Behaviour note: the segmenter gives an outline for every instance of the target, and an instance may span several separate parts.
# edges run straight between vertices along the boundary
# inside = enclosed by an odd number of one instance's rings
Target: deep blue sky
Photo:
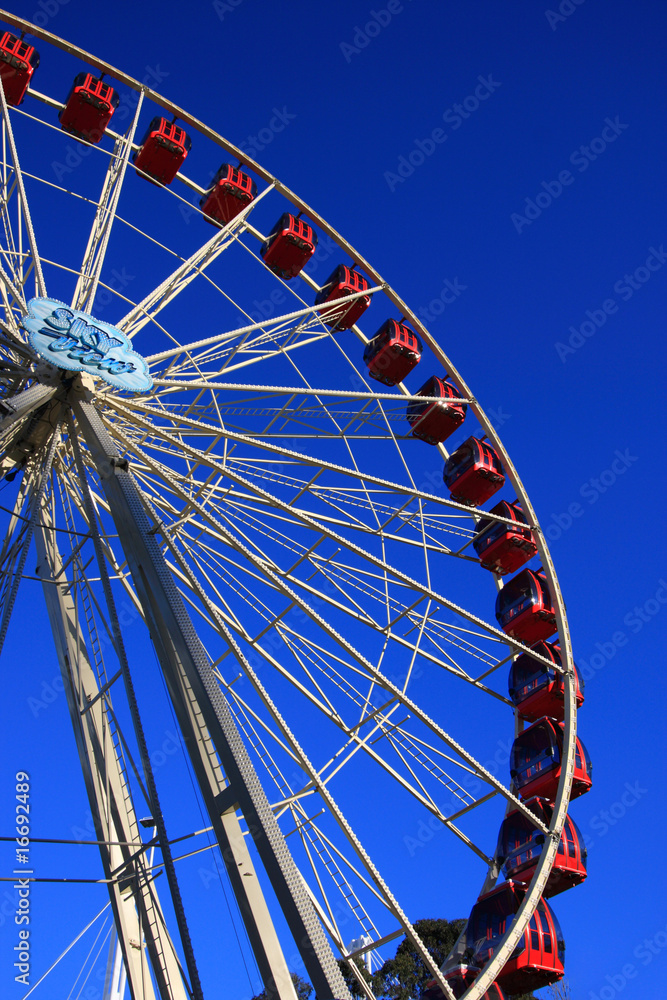
[[[328,219],[427,321],[494,420],[545,526],[567,604],[576,657],[590,679],[579,729],[594,762],[594,788],[571,809],[590,846],[589,880],[554,903],[567,939],[567,973],[575,996],[659,1000],[667,973],[667,915],[664,905],[664,624],[667,619],[667,573],[659,502],[666,484],[661,460],[667,229],[664,196],[665,4],[603,0],[555,4],[526,0],[513,4],[480,0],[463,4],[414,0],[389,5],[339,0],[334,4],[261,0],[147,4],[119,0],[105,9],[77,0],[17,4],[17,14],[50,18],[46,27],[146,82],[244,148]],[[277,110],[287,124],[281,132],[270,131]],[[365,30],[374,9],[385,26]],[[465,915],[419,911],[410,917]]]

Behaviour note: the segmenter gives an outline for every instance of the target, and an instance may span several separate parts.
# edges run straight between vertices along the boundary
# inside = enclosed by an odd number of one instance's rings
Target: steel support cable
[[[206,727],[237,801],[250,824],[253,838],[277,893],[310,976],[320,998],[349,995],[323,931],[314,911],[232,717],[227,703],[213,675],[209,657],[196,633],[151,530],[139,490],[123,463],[97,412],[88,401],[75,403],[76,415],[94,460],[102,472],[102,485],[114,513],[128,559],[134,566],[135,583],[142,593],[142,601],[148,609],[152,635],[157,645],[162,666],[167,673],[175,694],[181,678],[189,684]],[[208,778],[203,781],[210,794],[207,806],[218,824],[225,810],[214,795]],[[197,761],[200,749],[193,748]]]
[[[547,576],[553,583],[554,598],[557,604],[557,614],[560,631],[565,669],[569,677],[572,671],[572,664],[569,634],[564,614],[564,607],[548,552],[545,556]],[[318,223],[329,236],[336,238],[340,246],[347,248],[374,277],[375,273],[341,238],[323,220],[299,199],[294,196],[281,184],[276,184],[277,189]],[[34,29],[30,23],[12,14],[5,13],[5,19],[25,30],[37,31],[38,36],[70,52],[89,59],[86,53],[69,45],[50,33],[38,28]],[[164,105],[169,107],[187,122],[231,153],[240,156],[240,152],[212,131],[171,104],[161,101]],[[565,741],[567,745],[566,759],[573,759],[575,740],[575,725],[574,710],[566,714]],[[245,157],[246,162],[262,177],[269,182],[275,181],[267,171]],[[561,825],[564,818],[564,810],[567,803],[561,801],[562,797],[559,790],[556,807]],[[422,324],[407,311],[405,315],[411,318],[417,329],[426,336],[427,343],[432,346],[432,340],[423,329]],[[136,91],[142,89],[139,83],[123,74],[119,77]],[[522,486],[510,465],[510,471],[516,481],[517,490],[528,505]],[[404,307],[404,303],[389,289],[387,294],[398,308]],[[487,421],[485,427],[495,441],[495,436]],[[480,991],[474,987],[471,995],[477,996]],[[543,548],[542,539],[538,538],[541,553]],[[571,682],[568,686],[568,695],[573,687]],[[114,73],[113,69],[109,67],[108,71]],[[155,99],[161,100],[156,94]]]
[[[33,985],[21,1000],[26,1000],[34,991],[46,978],[57,965],[78,942],[89,929],[101,916],[111,904],[107,902],[98,913],[74,939],[52,964],[42,976]]]
[[[156,428],[150,421],[127,409],[118,399],[113,399],[114,407],[128,420],[158,435],[185,453],[193,456],[204,464],[216,469],[236,483],[245,487],[276,507],[297,516],[303,526],[319,532],[383,571],[388,571],[400,582],[434,600],[478,627],[491,639],[513,647],[518,652],[526,651],[524,645],[426,586],[413,579],[397,568],[389,566],[384,560],[320,523],[304,511],[296,511],[287,503],[248,480],[206,453],[202,452],[170,434],[166,429]],[[205,517],[213,520],[222,532],[227,532],[211,515],[172,479],[170,483],[171,489]],[[103,416],[108,427],[130,450],[138,452],[143,461],[151,462],[147,455],[139,449],[133,440],[111,421]],[[532,652],[530,657],[553,668],[553,662],[538,654]],[[156,472],[166,478],[168,472],[158,465]],[[499,517],[495,519],[508,523],[514,523],[505,518]]]
[[[287,740],[300,759],[300,764],[321,796],[380,891],[388,908],[406,930],[425,963],[431,970],[446,996],[455,1000],[454,994],[408,919],[393,896],[350,826],[316,770],[298,743],[231,633],[223,621],[219,619],[219,627],[222,631],[236,658]]]
[[[106,921],[104,921],[101,926],[84,960],[67,997],[66,1000],[70,1000],[78,982],[79,978],[83,975],[87,963],[102,933],[105,929]],[[112,931],[112,924],[108,929],[93,959],[89,970],[80,988],[75,1000],[79,1000],[82,991],[93,970],[96,961]]]
[[[223,623],[221,623],[223,631],[233,651],[250,680],[274,718],[282,730],[286,738],[292,743],[296,753],[301,757],[301,765],[307,772],[311,774],[311,781],[319,790],[319,786],[324,787],[324,783],[320,781],[319,776],[311,765],[309,769],[304,766],[303,762],[305,755],[292,736],[290,731],[283,721],[276,707],[260,684],[242,653],[229,632],[226,628]],[[387,906],[386,899],[388,890],[382,881],[378,882],[376,875],[379,877],[378,873],[374,870],[369,859],[361,847],[361,853],[357,852],[359,857],[380,890]],[[340,813],[340,816],[347,829],[342,828],[350,840],[350,835],[355,836]],[[407,922],[407,918],[401,919],[390,905],[389,908],[404,927]],[[327,799],[333,802],[333,800],[327,791],[326,795]],[[205,595],[201,591],[199,596],[205,601]],[[178,555],[178,551],[169,546],[174,554]],[[339,818],[334,811],[334,817]],[[351,842],[354,846],[352,839]]]
[[[280,592],[298,606],[355,660],[383,687],[392,693],[417,717],[468,763],[485,782],[493,787],[545,833],[547,829],[523,803],[455,741],[411,699],[359,652],[306,602],[277,574],[272,571],[266,562],[260,560],[211,514],[198,503],[191,501],[203,518],[212,524],[232,548],[242,554],[266,576]],[[172,491],[186,499],[191,499],[163,469],[161,471]],[[490,631],[498,632],[466,612],[462,612],[464,617],[470,618]],[[420,586],[404,574],[394,571],[399,577],[409,581],[414,588]],[[438,595],[430,594],[433,598],[445,604],[450,604]],[[122,433],[117,432],[118,436],[132,447]],[[503,633],[497,632],[504,640],[508,639]],[[357,548],[342,540],[352,548]]]
[[[141,90],[133,120],[125,136],[118,140],[110,161],[99,203],[90,233],[79,280],[76,287],[72,301],[72,308],[91,311],[95,298],[99,280],[104,263],[110,235],[132,148],[132,144],[145,94]]]
[[[120,665],[136,738],[154,823],[157,829],[159,842],[188,970],[192,995],[198,1000],[203,1000],[202,988],[170,846],[144,733],[133,683],[100,537],[94,506],[89,488],[86,470],[84,466],[75,428],[70,416],[69,421],[70,437],[84,506],[92,538],[108,610],[114,646]]]
[[[456,676],[460,677],[475,685],[478,689],[492,696],[505,703],[511,704],[506,698],[484,685],[478,680],[474,680],[460,668],[449,654],[443,651],[443,655],[452,663],[444,661],[425,650],[420,650],[422,656],[442,668],[451,672]],[[360,621],[375,628],[378,627],[366,616],[362,617],[345,607],[326,597],[324,599],[329,603],[351,615]],[[207,580],[207,581],[220,599],[220,595],[208,576],[202,569],[192,547],[196,541],[181,540],[182,544],[186,546],[189,550],[192,558],[196,560],[200,570]],[[414,651],[414,646],[406,640],[396,634],[392,634],[391,637],[394,641]],[[315,596],[318,593],[316,589],[308,584],[308,581],[299,581],[299,586]],[[258,637],[253,641],[237,623],[234,627],[236,631],[243,635],[245,639],[251,642],[256,642]],[[268,585],[270,584],[261,573],[251,573],[252,576]],[[248,589],[234,578],[234,588],[241,588],[246,591]],[[471,651],[460,643],[455,643],[453,639],[448,640],[466,652]],[[251,591],[247,592],[253,594],[254,602],[247,601],[256,611],[256,594]],[[223,571],[218,559],[216,557],[217,569],[213,570],[219,574]],[[162,530],[167,532],[171,535],[169,530],[163,523]],[[206,564],[210,566],[210,559],[205,560]],[[268,622],[270,617],[264,615]],[[290,609],[288,608],[283,613],[283,615]],[[158,509],[162,505],[157,503]],[[279,590],[273,586],[272,590]],[[384,628],[379,630],[384,633]],[[319,570],[315,568],[315,574]],[[197,542],[201,547],[201,542]],[[418,598],[421,602],[422,597]]]
[[[46,296],[46,288],[42,271],[41,262],[37,248],[36,241],[17,152],[6,99],[4,92],[4,87],[0,81],[0,105],[5,125],[16,178],[19,196],[30,246],[35,273],[35,281],[37,296]],[[24,303],[23,294],[16,300],[20,303]]]
[[[297,817],[293,815],[296,825],[302,839],[306,836],[313,845],[332,880],[340,892],[365,932],[372,930],[376,938],[379,934],[366,910],[325,845],[315,824],[307,818],[307,813],[297,800],[293,806],[294,811],[299,812],[304,822],[299,822]],[[244,721],[238,723],[281,794],[293,795],[293,791],[259,735],[249,716],[245,706],[238,701],[231,690],[237,709],[234,713],[236,717],[240,714]],[[332,910],[315,866],[304,842],[312,868],[325,901],[332,924],[335,924]],[[322,848],[318,847],[314,842],[315,835],[321,841]],[[349,889],[349,893],[344,893],[342,883]],[[335,872],[339,873],[341,881],[336,881]],[[325,850],[329,857],[328,862],[324,856]],[[354,904],[349,901],[354,898]],[[357,911],[361,911],[361,917]]]
[[[165,428],[137,416],[134,411],[139,410],[159,419],[169,418],[173,422],[182,423],[201,433],[224,438],[234,443],[241,443],[290,459],[301,465],[313,465],[358,480],[359,476],[350,469],[325,459],[304,454],[241,433],[228,430],[223,426],[217,427],[183,415],[171,415],[152,407],[140,398],[123,400],[111,394],[105,394],[105,401],[122,415],[129,424],[139,423],[157,437],[168,433]],[[371,474],[363,473],[363,480],[394,494],[409,494],[412,500],[424,500],[434,502],[440,506],[470,518],[470,507],[424,491],[407,487]],[[514,526],[517,522],[485,510],[484,517],[496,522]],[[229,462],[223,466],[216,462],[225,475],[231,476]],[[205,464],[212,464],[210,457],[201,454],[201,460]],[[242,479],[246,486],[256,491],[256,487]],[[525,525],[535,530],[537,526],[536,522]]]
[[[3,648],[12,612],[21,580],[30,545],[39,516],[49,479],[59,434],[60,421],[58,421],[52,433],[47,453],[41,471],[39,486],[33,495],[32,508],[30,520],[26,527],[22,550],[11,587],[4,605],[2,621],[0,625],[0,654]]]

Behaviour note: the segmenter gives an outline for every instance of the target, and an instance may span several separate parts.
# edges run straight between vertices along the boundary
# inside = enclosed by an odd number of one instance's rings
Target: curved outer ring
[[[460,388],[464,397],[471,400],[471,407],[486,434],[497,450],[533,530],[555,607],[565,684],[565,708],[562,769],[549,830],[551,838],[542,853],[528,890],[515,918],[491,960],[463,996],[461,1000],[479,1000],[505,964],[522,936],[542,894],[555,859],[568,807],[574,770],[576,746],[576,687],[569,627],[567,622],[565,605],[542,529],[516,470],[498,436],[464,380],[422,323],[397,294],[368,262],[315,211],[263,167],[217,133],[184,110],[133,78],[55,35],[7,11],[0,9],[0,16],[5,22],[86,62],[148,98],[212,141],[249,168],[295,205],[339,246],[348,253],[383,290],[389,299],[418,332]]]

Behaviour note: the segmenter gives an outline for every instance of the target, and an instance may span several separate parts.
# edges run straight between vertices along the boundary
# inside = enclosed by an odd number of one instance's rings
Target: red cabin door
[[[543,910],[539,909],[534,912],[529,924],[530,951],[527,965],[539,968],[554,969],[558,966],[557,946],[551,925],[547,915]]]
[[[562,834],[561,840],[558,850],[558,854],[562,856],[568,868],[577,868],[577,864],[578,860],[577,855],[576,843],[569,819],[566,819]]]

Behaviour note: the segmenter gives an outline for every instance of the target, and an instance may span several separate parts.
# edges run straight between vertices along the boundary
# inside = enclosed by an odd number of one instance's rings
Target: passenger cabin
[[[268,237],[261,246],[260,253],[265,263],[270,270],[285,281],[297,276],[313,255],[318,245],[318,235],[307,222],[289,213],[284,213],[273,227]]]
[[[479,974],[480,970],[476,967],[463,964],[444,972],[444,976],[458,1000],[472,984]],[[443,992],[436,980],[428,980],[422,994],[423,1000],[445,1000]],[[481,1000],[506,1000],[505,995],[502,990],[496,983],[492,983],[482,996]]]
[[[537,796],[554,801],[562,769],[563,741],[563,723],[546,717],[534,723],[515,738],[510,755],[510,774],[519,796],[524,801]],[[592,784],[592,765],[584,744],[577,738],[576,742],[575,763],[570,800],[587,792]]]
[[[473,506],[478,506],[485,502],[503,486],[505,478],[499,457],[491,445],[475,437],[470,437],[450,456],[444,468],[443,479],[450,492],[452,500]]]
[[[565,682],[564,675],[556,668],[561,666],[560,644],[556,642],[540,641],[531,646],[531,650],[550,661],[553,666],[537,661],[528,652],[520,654],[511,665],[508,684],[510,697],[524,719],[534,721],[546,715],[561,722],[564,717],[564,702]],[[584,680],[575,664],[576,703],[579,708],[584,700]]]
[[[502,576],[515,572],[536,554],[537,549],[532,532],[527,526],[526,519],[519,501],[515,500],[512,504],[502,501],[492,508],[490,513],[511,520],[513,525],[484,518],[478,522],[476,535],[473,540],[473,546],[480,560],[482,567]]]
[[[541,899],[523,935],[496,980],[502,989],[509,994],[529,992],[557,982],[564,976],[564,941],[557,918],[546,901]],[[480,897],[470,913],[467,929],[467,947],[473,951],[472,964],[483,967],[492,957],[519,908],[525,894],[525,887],[508,880]]]
[[[534,571],[529,569],[524,569],[504,585],[497,595],[495,609],[495,616],[502,630],[511,637],[529,645],[550,637],[557,629],[556,618],[552,600],[543,570]]]
[[[0,37],[0,74],[7,104],[11,106],[17,106],[22,103],[34,73],[39,65],[40,59],[39,54],[33,46],[6,30]]]
[[[320,310],[320,316],[323,322],[334,331],[340,331],[350,329],[359,319],[370,304],[371,297],[367,295],[360,295],[355,299],[339,305],[335,305],[336,300],[352,294],[365,292],[370,284],[363,274],[345,265],[339,265],[332,273],[317,294],[315,300],[315,304],[333,303],[332,308]]]
[[[58,116],[62,129],[78,138],[94,144],[99,143],[119,103],[119,97],[113,87],[89,73],[83,72],[76,76],[67,98],[65,105],[60,111]]]
[[[526,884],[530,883],[544,847],[545,835],[536,828],[525,814],[515,809],[507,815],[500,828],[496,856],[506,877]],[[565,821],[555,860],[543,893],[544,897],[552,897],[583,882],[587,876],[587,850],[578,827],[568,814]],[[527,806],[547,827],[551,823],[553,807],[547,799],[536,797],[525,802]]]
[[[423,347],[419,338],[408,326],[393,319],[388,319],[364,348],[363,359],[367,366],[371,377],[388,386],[393,386],[403,381],[420,361]]]
[[[249,204],[254,200],[257,192],[257,187],[254,180],[240,169],[224,162],[215,175],[211,185],[206,193],[200,200],[200,206],[206,219],[214,224],[225,225],[231,221]]]
[[[134,153],[133,160],[135,167],[145,175],[147,180],[164,185],[171,184],[186,158],[191,148],[191,137],[179,126],[163,117],[158,116],[153,118],[143,138],[140,149]]]
[[[460,393],[456,386],[436,376],[432,376],[414,395],[436,397],[435,400],[422,403],[416,400],[409,403],[407,409],[407,419],[412,428],[412,435],[432,445],[436,445],[443,442],[463,423],[467,410],[467,403],[448,401],[460,398]]]

